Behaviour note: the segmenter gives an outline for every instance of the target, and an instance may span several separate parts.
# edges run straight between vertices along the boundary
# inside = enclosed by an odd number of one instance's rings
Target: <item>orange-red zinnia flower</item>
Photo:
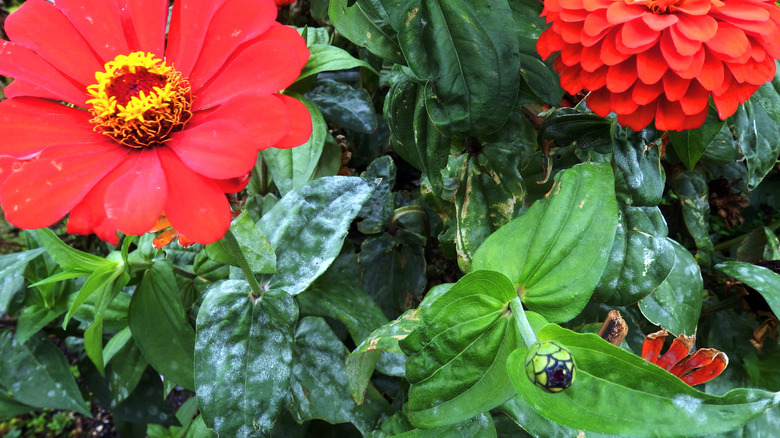
[[[537,49],[545,60],[555,52],[562,52],[553,64],[561,76],[561,87],[573,94],[584,89],[591,92],[587,101],[589,108],[602,117],[615,112],[620,123],[636,130],[642,129],[655,119],[655,126],[662,130],[684,130],[699,127],[705,121],[710,95],[722,120],[728,117],[762,85],[775,76],[775,59],[780,58],[780,10],[773,0],[545,0],[542,14],[551,25],[538,40]]]
[[[256,160],[257,151],[270,147],[290,148],[306,142],[311,132],[310,115],[299,101],[277,93],[294,82],[310,55],[305,43],[294,29],[275,23],[277,12],[274,0],[177,0],[173,7],[167,36],[168,0],[57,0],[56,4],[41,0],[28,0],[6,20],[5,29],[12,42],[0,41],[0,74],[15,78],[4,90],[9,99],[0,103],[0,203],[8,221],[24,229],[49,226],[70,212],[68,232],[82,234],[95,233],[103,239],[117,244],[116,230],[128,234],[144,234],[164,215],[178,232],[199,243],[209,243],[221,238],[230,225],[231,211],[225,194],[241,191]]]

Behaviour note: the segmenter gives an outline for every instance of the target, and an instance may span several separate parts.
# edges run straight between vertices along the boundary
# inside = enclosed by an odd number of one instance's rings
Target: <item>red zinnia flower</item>
[[[589,108],[602,117],[615,112],[620,123],[636,130],[642,129],[655,119],[655,126],[662,130],[684,130],[699,127],[705,120],[711,95],[721,119],[728,117],[762,85],[775,76],[775,59],[780,58],[780,10],[773,0],[545,0],[543,15],[552,26],[540,35],[536,48],[544,59],[559,51],[561,55],[554,62],[554,66],[561,76],[561,87],[573,94],[584,89],[591,91],[587,101]]]
[[[102,239],[117,243],[116,231],[136,235],[149,231],[163,214],[177,231],[196,242],[209,243],[221,238],[230,225],[231,213],[226,195],[244,188],[258,151],[269,147],[294,147],[308,140],[311,130],[310,115],[299,101],[276,93],[296,80],[309,55],[305,42],[294,29],[275,23],[277,11],[273,0],[177,0],[173,7],[166,43],[168,0],[57,0],[56,5],[44,0],[29,0],[6,19],[6,31],[12,42],[0,41],[0,74],[16,78],[4,91],[9,99],[0,103],[0,203],[9,222],[24,229],[49,226],[70,212],[68,232],[83,234],[95,232]]]

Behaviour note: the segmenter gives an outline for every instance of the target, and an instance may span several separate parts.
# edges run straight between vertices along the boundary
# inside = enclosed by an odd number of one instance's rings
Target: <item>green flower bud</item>
[[[528,378],[537,386],[549,392],[554,393],[562,391],[571,385],[575,376],[575,366],[570,352],[554,341],[538,341],[532,345],[527,354],[524,361]]]

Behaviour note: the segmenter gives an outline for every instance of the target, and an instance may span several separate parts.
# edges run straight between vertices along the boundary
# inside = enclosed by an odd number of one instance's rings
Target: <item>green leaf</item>
[[[67,301],[59,301],[52,308],[48,307],[43,303],[35,303],[24,308],[19,315],[16,335],[18,342],[23,343],[33,335],[55,319],[66,312],[68,308]],[[62,296],[66,299],[68,297]]]
[[[85,302],[94,294],[98,297],[96,305],[95,318],[99,317],[109,303],[129,280],[129,275],[125,270],[125,266],[118,262],[111,262],[101,259],[105,262],[92,272],[82,286],[71,304],[63,322],[63,328],[65,328],[70,319],[79,307]],[[110,299],[103,299],[107,294],[111,295]]]
[[[1,392],[0,393],[0,420],[4,420],[36,410],[35,407],[26,405],[17,401]]]
[[[371,133],[377,128],[378,123],[371,97],[364,88],[355,88],[345,83],[327,79],[320,79],[312,90],[305,93],[305,97],[317,105],[325,119],[338,124],[347,129],[364,133]]]
[[[251,290],[245,281],[229,280],[216,285],[207,292],[197,317],[197,338],[195,346],[195,380],[199,406],[205,422],[217,434],[227,436],[265,436],[270,432],[288,393],[292,356],[294,325],[298,318],[298,309],[293,299],[282,290],[271,290],[255,300],[251,296]]]
[[[576,375],[572,386],[559,393],[549,393],[533,385],[525,373],[524,359],[527,349],[522,347],[510,355],[507,365],[512,384],[527,403],[541,415],[554,422],[578,429],[621,436],[650,437],[695,436],[720,433],[742,426],[748,421],[780,403],[780,395],[756,389],[736,389],[719,398],[697,391],[666,371],[621,348],[615,347],[594,334],[578,334],[551,324],[538,332],[539,340],[554,339],[570,351],[576,364]]]
[[[100,374],[105,376],[105,372],[103,358],[103,341],[102,337],[103,333],[102,315],[98,314],[98,315],[92,324],[86,329],[83,337],[85,350],[87,355],[93,363]]]
[[[396,179],[396,167],[393,160],[390,156],[385,155],[376,159],[370,163],[363,177],[370,181],[380,179],[372,196],[363,206],[359,214],[363,219],[358,225],[358,230],[364,234],[375,234],[383,231],[392,218],[394,213],[395,205],[395,196],[392,192]]]
[[[295,335],[292,373],[290,381],[290,394],[287,401],[287,409],[299,423],[306,420],[321,419],[332,424],[351,422],[364,436],[376,428],[381,418],[390,413],[390,406],[377,390],[370,388],[362,404],[357,405],[350,395],[344,363],[348,353],[346,348],[330,329],[325,321],[318,317],[306,317],[301,320]]]
[[[66,359],[62,352],[49,340],[41,334],[33,337],[23,344],[16,341],[11,331],[2,331],[0,335],[0,355],[4,358],[0,363],[0,386],[6,388],[16,402],[39,408],[72,410],[89,416],[89,406],[84,400]]]
[[[399,43],[409,67],[416,77],[425,83],[425,107],[436,128],[446,136],[482,136],[496,131],[504,125],[512,110],[519,91],[520,75],[519,47],[517,38],[507,38],[507,30],[514,27],[512,12],[505,0],[429,0],[412,3],[406,10],[403,28],[398,30]]]
[[[536,412],[525,400],[522,396],[518,395],[509,400],[498,408],[513,420],[524,430],[534,437],[548,437],[571,438],[578,437],[578,430],[553,422]],[[586,436],[591,437],[590,432]]]
[[[709,145],[713,141],[724,125],[724,121],[720,120],[714,107],[710,105],[708,114],[704,124],[700,127],[695,129],[682,131],[667,131],[670,141],[675,153],[689,170],[692,170],[702,156]]]
[[[612,124],[609,120],[598,116],[592,113],[584,113],[571,108],[560,108],[552,113],[544,120],[537,139],[540,148],[545,148],[551,141],[553,146],[565,147],[575,142],[579,148],[592,148],[606,152],[611,151],[613,141],[611,132]]]
[[[668,240],[674,246],[674,265],[667,278],[650,295],[639,301],[639,307],[643,315],[651,322],[676,334],[695,335],[701,311],[703,290],[703,280],[696,261],[690,253],[682,245],[672,240]]]
[[[665,221],[658,207],[633,207],[622,205],[620,206],[617,232],[610,251],[609,263],[603,272],[594,294],[594,300],[614,305],[627,305],[635,303],[652,293],[668,276],[675,262],[674,248],[670,240],[665,237],[668,232]]]
[[[156,261],[144,274],[140,284],[133,295],[129,308],[128,323],[136,344],[149,364],[167,379],[187,389],[194,389],[193,374],[193,359],[195,339],[195,333],[187,318],[175,280],[171,264],[166,261]]]
[[[551,321],[567,321],[577,315],[586,304],[608,260],[608,249],[614,238],[617,225],[617,209],[612,171],[608,165],[585,163],[573,167],[556,175],[556,183],[548,197],[533,204],[526,213],[510,222],[491,235],[474,254],[473,269],[485,269],[501,272],[511,280],[521,298],[530,310],[537,312]]]
[[[77,270],[87,272],[92,272],[104,266],[108,263],[112,263],[103,258],[75,249],[62,242],[48,227],[35,230],[37,236],[40,240],[41,245],[45,248],[48,254],[52,256],[63,269],[70,270]]]
[[[387,17],[388,12],[383,8],[381,0],[360,0],[349,6],[350,0],[331,0],[329,7],[329,17],[337,31],[356,45],[366,48],[378,56],[395,63],[404,64],[405,60],[398,45],[396,32],[391,26]]]
[[[555,106],[560,105],[564,92],[560,85],[560,80],[558,76],[550,66],[542,61],[536,49],[536,43],[537,37],[531,38],[520,37],[520,73],[522,78],[530,89],[541,101]],[[510,7],[516,7],[512,4],[520,2],[514,1],[510,1]],[[520,25],[530,25],[530,20]]]
[[[780,124],[774,121],[761,106],[749,100],[739,108],[731,119],[738,144],[746,160],[748,172],[747,189],[754,190],[766,175],[776,164],[780,150],[780,142],[776,141],[780,136]]]
[[[744,283],[757,291],[765,299],[775,315],[780,315],[780,275],[769,269],[744,262],[732,261],[728,261],[715,266],[722,272]]]
[[[107,367],[106,372],[111,396],[110,405],[116,406],[125,400],[130,396],[138,385],[147,367],[147,362],[133,340],[129,339],[114,355],[113,360]]]
[[[441,437],[456,438],[497,438],[496,428],[493,422],[493,418],[487,413],[483,413],[474,417],[459,424],[450,426],[433,429],[415,429],[401,434],[393,435],[393,438],[437,438]]]
[[[206,246],[206,252],[210,259],[223,263],[240,267],[245,263],[252,272],[269,274],[275,272],[276,264],[276,255],[263,234],[251,218],[247,211],[243,211],[231,224],[231,231],[240,249],[240,252],[234,252],[225,240],[228,236],[212,244]]]
[[[780,61],[775,60],[776,72],[774,79],[761,86],[751,98],[752,101],[762,107],[769,117],[771,117],[776,123],[780,124]]]
[[[656,206],[661,202],[665,186],[665,174],[660,162],[659,147],[654,144],[647,145],[645,132],[635,133],[626,127],[617,132],[613,144],[613,159],[616,179],[620,194],[628,196],[629,200],[627,203],[633,206]]]
[[[27,251],[11,254],[0,255],[0,314],[4,314],[8,312],[8,306],[16,294],[21,291],[24,285],[24,280],[23,273],[28,263],[33,259],[45,252],[45,248],[38,248]]]
[[[269,148],[262,151],[262,156],[266,163],[273,180],[281,195],[284,195],[293,189],[302,185],[311,180],[314,175],[323,152],[326,139],[329,135],[327,125],[317,105],[299,95],[293,96],[305,105],[312,118],[312,133],[308,141],[302,145],[292,148],[283,149],[275,148]]]
[[[412,424],[420,428],[435,428],[459,423],[501,404],[513,396],[514,392],[508,382],[505,365],[508,354],[520,345],[519,333],[508,304],[516,295],[514,286],[503,274],[489,271],[474,271],[461,279],[447,291],[418,313],[422,324],[399,343],[407,355],[406,378],[411,385],[409,392],[409,417]]]
[[[692,172],[682,172],[671,182],[674,192],[680,200],[684,222],[689,232],[694,239],[698,250],[696,256],[699,264],[706,268],[710,268],[710,261],[714,251],[713,243],[710,237],[709,222],[710,209],[709,204],[709,190],[706,179],[700,174]]]
[[[365,68],[376,74],[378,74],[372,66],[366,62],[355,58],[347,51],[338,47],[332,46],[325,44],[315,44],[309,46],[310,56],[301,73],[296,81],[299,81],[307,77],[316,75],[321,72],[343,70],[359,67]]]
[[[293,190],[282,198],[269,212],[265,213],[257,224],[275,251],[277,260],[277,272],[270,276],[262,276],[271,289],[282,289],[292,295],[302,292],[327,269],[338,254],[346,236],[349,225],[358,213],[362,205],[371,195],[373,188],[363,178],[335,176],[318,179]]]

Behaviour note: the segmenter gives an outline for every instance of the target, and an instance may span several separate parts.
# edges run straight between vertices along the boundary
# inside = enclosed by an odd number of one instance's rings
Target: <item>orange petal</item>
[[[651,50],[637,54],[637,71],[639,79],[646,84],[654,84],[661,80],[669,67],[658,48],[654,48]]]
[[[641,357],[647,361],[652,363],[656,363],[666,337],[668,336],[668,332],[664,329],[647,335],[643,343]]]
[[[658,361],[657,365],[667,370],[671,369],[676,364],[688,355],[695,341],[695,336],[678,335],[672,343],[672,344],[665,354],[664,353]]]
[[[664,87],[662,82],[660,81],[654,84],[649,85],[639,81],[633,86],[633,95],[632,97],[634,101],[641,105],[645,105],[655,100],[660,94],[664,92]]]
[[[609,90],[615,93],[620,93],[629,89],[637,80],[636,60],[632,58],[616,65],[610,66],[607,73],[606,83]]]
[[[715,37],[705,43],[712,51],[730,58],[739,59],[745,55],[749,56],[750,52],[750,44],[743,30],[739,29],[728,23],[720,22],[718,26],[718,30]]]
[[[679,101],[685,94],[691,81],[690,79],[684,79],[673,72],[669,71],[664,76],[662,81],[666,97],[671,101]]]
[[[718,352],[709,364],[697,369],[682,377],[681,378],[684,382],[692,386],[705,383],[717,377],[724,371],[728,364],[728,357],[723,352]]]
[[[610,104],[611,108],[616,114],[621,115],[629,114],[633,112],[637,109],[639,105],[632,99],[632,90],[623,92],[613,93],[610,99]]]
[[[649,104],[640,106],[634,111],[628,114],[623,114],[618,116],[618,120],[621,125],[627,126],[636,131],[640,131],[650,124],[655,116],[657,107],[657,103],[655,101]],[[658,352],[656,352],[654,357],[658,357]],[[663,344],[663,340],[661,340],[661,345]],[[651,355],[652,351],[647,354]],[[660,345],[659,347],[658,346],[660,352]]]

